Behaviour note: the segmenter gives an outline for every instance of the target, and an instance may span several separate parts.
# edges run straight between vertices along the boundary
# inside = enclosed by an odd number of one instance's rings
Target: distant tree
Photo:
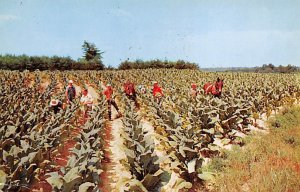
[[[254,68],[254,71],[260,73],[293,73],[298,71],[298,68],[297,67],[290,64],[289,64],[286,66],[279,65],[278,67],[277,67],[270,63],[270,64],[266,65],[268,64],[263,64],[262,67],[258,67]]]
[[[288,64],[287,69],[287,73],[289,73],[297,71],[297,67],[293,66],[290,64]]]
[[[97,48],[95,44],[85,41],[83,42],[82,48],[84,52],[84,59],[90,63],[94,64],[98,64],[99,65],[99,69],[104,69],[104,66],[102,62],[102,54],[105,52],[102,52]]]
[[[132,64],[127,60],[126,60],[120,64],[118,68],[119,69],[121,70],[132,69]]]
[[[107,70],[116,70],[116,68],[112,67],[114,66],[109,65],[104,69]]]
[[[272,63],[271,63],[267,66],[273,70],[275,67]]]

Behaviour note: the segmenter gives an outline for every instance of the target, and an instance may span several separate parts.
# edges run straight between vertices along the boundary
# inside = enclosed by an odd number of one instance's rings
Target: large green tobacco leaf
[[[212,129],[204,129],[201,131],[211,134],[212,136],[215,132],[214,128],[210,128]]]
[[[192,187],[192,183],[188,182],[187,183],[184,179],[180,178],[176,178],[174,177],[174,173],[172,173],[170,181],[171,182],[174,184],[171,186],[172,191],[177,192],[178,192],[184,189],[190,189]],[[169,191],[163,190],[163,192],[167,192]]]
[[[90,147],[89,145],[85,145],[81,143],[81,145],[80,149],[73,148],[72,150],[73,154],[75,154],[77,158],[82,158],[82,157],[87,155],[93,151]]]
[[[15,145],[13,145],[10,150],[9,153],[9,155],[11,155],[15,157],[18,157],[21,152],[22,152],[21,148],[20,148]]]
[[[21,140],[20,143],[21,143],[21,147],[22,147],[24,152],[27,153],[27,152],[30,147],[29,143],[23,140]]]
[[[17,127],[16,126],[12,126],[8,125],[6,129],[5,136],[6,138],[10,137],[10,136],[15,134],[16,132]]]
[[[207,180],[205,181],[210,180],[211,181],[215,178],[213,173],[211,172],[203,172],[200,174],[198,174],[198,177],[203,180]]]
[[[135,142],[136,151],[140,154],[143,153],[145,153],[146,150],[144,146],[139,142]]]
[[[211,143],[211,144],[208,145],[208,148],[212,151],[219,151],[222,149],[220,147],[216,145]]]
[[[63,178],[65,182],[69,182],[77,178],[78,177],[80,177],[79,173],[78,175],[79,171],[79,167],[75,167],[71,169],[67,172],[67,173]]]
[[[192,160],[187,163],[188,171],[188,173],[192,173],[196,171],[196,165],[197,159],[196,158]]]
[[[179,151],[180,153],[183,157],[188,159],[188,160],[193,158],[195,155],[196,157],[197,151],[188,147],[184,146],[179,146]]]
[[[192,183],[184,181],[183,181],[179,183],[175,186],[174,187],[174,191],[178,192],[183,189],[188,189],[192,188]]]
[[[88,166],[86,170],[91,174],[93,175],[91,176],[96,175],[97,178],[102,172],[105,172],[101,169],[97,169],[95,166]],[[98,179],[97,180],[98,182]]]
[[[5,185],[4,185],[6,182],[7,177],[6,173],[2,170],[0,170],[0,190],[3,189]]]
[[[127,148],[125,148],[124,151],[127,157],[129,157],[133,159],[137,157],[136,156],[134,150],[131,150]]]
[[[156,173],[152,174],[147,174],[142,181],[141,181],[144,186],[149,190],[153,189],[153,187],[155,187],[160,180],[160,176],[163,172],[162,170],[158,170]]]
[[[142,162],[143,166],[143,167],[147,167],[148,165],[152,160],[152,153],[153,152],[150,151],[146,152],[140,155],[140,161]]]
[[[226,145],[230,143],[232,141],[229,139],[225,138],[221,140],[221,143],[224,145]]]
[[[67,163],[67,167],[74,167],[78,166],[78,163],[76,162],[78,162],[75,155],[72,155],[69,159]]]
[[[141,182],[135,179],[132,179],[132,180],[128,182],[128,184],[129,186],[125,188],[125,191],[128,192],[148,192],[148,191],[143,185]]]
[[[67,182],[66,180],[63,187],[63,192],[67,192],[72,191],[72,189],[76,188],[76,186],[79,186],[82,181],[82,178],[79,176],[72,176],[72,180],[67,179],[70,181]]]
[[[10,146],[15,146],[13,145],[15,142],[15,140],[11,138],[7,139],[5,139],[5,140],[0,142],[0,147],[3,149],[5,149]]]
[[[37,168],[37,164],[33,163],[34,164],[30,164],[30,165],[27,169],[23,170],[23,171],[26,176],[26,180],[29,184],[30,179],[33,175],[34,170]]]
[[[177,160],[178,161],[175,161],[171,162],[169,166],[170,166],[171,169],[178,169],[178,167],[182,166],[182,163]]]
[[[51,176],[47,178],[46,177],[46,181],[51,185],[53,189],[58,189],[59,191],[62,187],[64,182],[63,183],[63,179],[61,175],[60,175],[56,172],[52,172],[45,175],[47,176]]]
[[[88,182],[84,182],[86,183],[82,183],[79,187],[79,192],[88,192],[89,190],[90,189],[95,187],[96,185],[94,183]]]
[[[31,153],[30,153],[26,156],[21,158],[21,162],[20,160],[19,165],[21,165],[21,166],[26,164],[34,162],[34,161],[36,158],[38,154],[38,152],[33,152]]]

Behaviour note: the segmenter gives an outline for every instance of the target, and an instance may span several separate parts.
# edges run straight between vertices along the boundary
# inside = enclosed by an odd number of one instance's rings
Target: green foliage
[[[127,61],[129,60],[124,61],[119,65],[118,69],[124,70],[131,69],[139,69],[158,68],[166,68],[185,69],[199,69],[198,65],[197,64],[181,60],[175,61],[177,62],[169,61],[167,60],[163,61],[156,59],[157,60],[144,61],[140,60],[132,61]]]
[[[91,61],[92,62],[87,62],[83,60],[75,61],[69,57],[64,57],[54,56],[50,57],[44,56],[32,56],[22,55],[18,56],[12,55],[0,55],[0,69],[9,70],[28,70],[32,71],[37,69],[42,70],[71,70],[69,69],[78,70],[100,70],[104,69],[104,65],[102,63]]]
[[[277,67],[272,64],[264,64],[260,67],[241,67],[219,68],[203,68],[202,70],[206,71],[215,72],[247,72],[266,73],[291,73],[300,72],[300,68],[290,64],[286,65],[288,66],[283,66],[281,65]]]
[[[150,136],[147,136],[147,132],[143,129],[141,123],[140,118],[134,111],[132,106],[127,98],[123,98],[127,105],[126,110],[125,116],[123,121],[124,125],[124,134],[123,136],[125,141],[124,143],[126,152],[125,153],[127,157],[128,163],[129,168],[132,175],[137,181],[132,184],[132,180],[124,185],[133,185],[130,187],[135,187],[142,188],[138,186],[144,187],[148,190],[154,189],[160,184],[162,171],[159,167],[158,157],[154,151],[154,143]]]
[[[293,126],[296,126],[300,124],[300,119],[296,118],[300,116],[300,108],[293,108],[291,109],[285,109],[288,111],[285,111],[280,117],[279,115],[276,119],[272,119],[271,118],[270,123],[273,128],[287,129]]]
[[[265,64],[261,67],[257,67],[255,68],[255,72],[262,73],[291,73],[299,71],[297,70],[299,69],[295,66],[293,66],[290,64],[286,66],[279,65],[281,66],[277,67],[276,67],[272,64]]]

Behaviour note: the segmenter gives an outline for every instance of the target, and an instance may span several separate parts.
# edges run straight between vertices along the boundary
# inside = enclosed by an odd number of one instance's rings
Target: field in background
[[[244,145],[244,136],[248,134],[253,130],[265,130],[261,119],[265,119],[277,112],[283,106],[291,106],[300,100],[300,80],[297,74],[215,73],[206,73],[194,70],[180,70],[170,69],[148,70],[106,71],[28,72],[0,71],[1,82],[0,89],[0,126],[0,172],[1,176],[0,189],[17,190],[38,190],[51,191],[51,189],[59,191],[96,191],[100,189],[104,191],[189,191],[205,190],[202,182],[211,174],[201,168],[208,162],[210,158],[222,155],[222,150],[237,145]],[[84,88],[88,89],[95,99],[96,103],[89,120],[82,119],[79,108],[79,98],[70,106],[56,116],[47,108],[52,97],[64,101],[65,87],[69,79],[73,80],[78,94]],[[107,83],[112,84],[115,92],[115,99],[122,111],[124,117],[107,122],[107,106],[104,98],[101,94]],[[140,110],[136,110],[131,102],[122,93],[123,84],[127,79],[138,85],[144,85],[147,90],[147,94],[138,94],[138,100],[141,105]],[[214,82],[219,77],[225,80],[221,99],[204,94],[202,87],[207,81]],[[153,100],[151,90],[153,81],[158,81],[165,94],[161,107]],[[193,101],[188,95],[191,83],[196,83],[201,93]]]

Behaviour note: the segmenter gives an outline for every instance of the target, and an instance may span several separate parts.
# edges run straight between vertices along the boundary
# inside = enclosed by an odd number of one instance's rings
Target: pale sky
[[[197,63],[201,67],[247,67],[260,66],[266,63],[272,63],[276,65],[284,65],[291,64],[300,66],[300,0],[152,0],[21,0],[0,0],[0,54],[17,54],[57,56],[69,56],[76,60],[83,55],[81,46],[85,40],[95,43],[100,50],[105,52],[102,57],[105,65],[117,66],[126,59],[133,60],[140,59],[144,60],[159,59],[177,60],[181,59]]]

